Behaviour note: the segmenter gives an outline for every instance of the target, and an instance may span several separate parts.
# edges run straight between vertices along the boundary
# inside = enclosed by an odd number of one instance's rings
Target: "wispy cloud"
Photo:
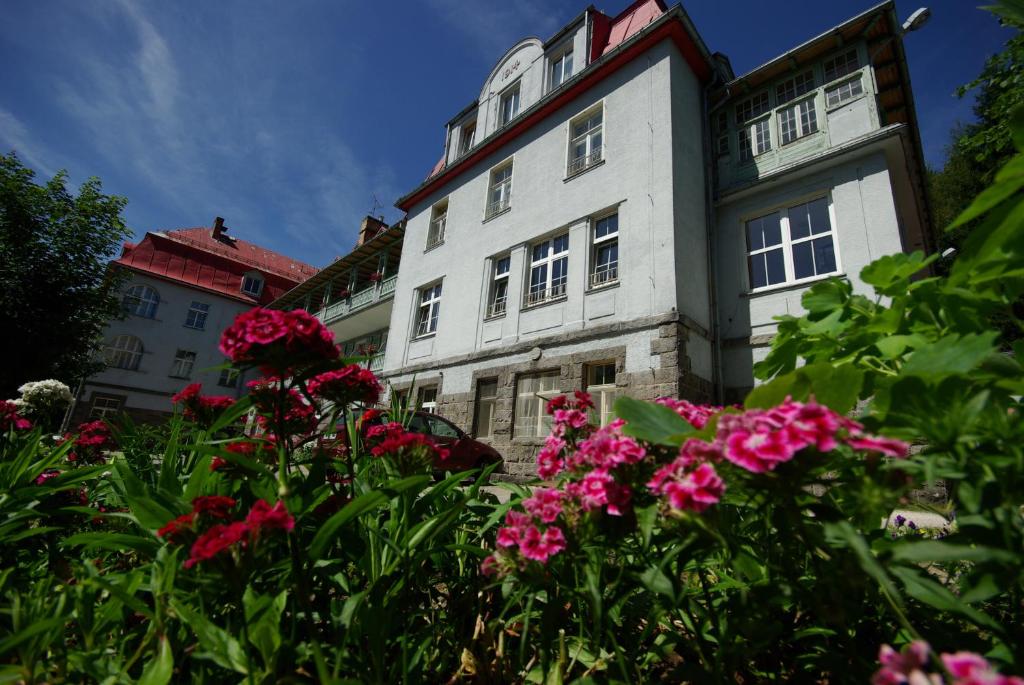
[[[552,3],[538,0],[520,0],[508,3],[495,3],[479,2],[469,5],[463,0],[428,0],[428,4],[450,27],[463,34],[466,39],[477,47],[483,57],[494,62],[518,41],[528,36],[535,36],[546,39],[560,27],[560,21],[552,12]]]
[[[30,135],[25,125],[9,111],[0,106],[0,141],[4,141],[1,151],[4,155],[11,150],[15,151],[23,162],[41,174],[47,177],[51,177],[57,172],[46,162],[47,156],[39,150],[39,146],[31,141]]]

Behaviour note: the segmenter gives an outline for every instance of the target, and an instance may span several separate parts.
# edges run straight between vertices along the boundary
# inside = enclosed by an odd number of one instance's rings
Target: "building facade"
[[[138,244],[125,243],[121,256],[111,266],[127,273],[121,295],[125,317],[111,322],[105,332],[101,352],[108,368],[85,381],[78,395],[72,421],[79,422],[92,418],[106,418],[124,412],[137,422],[161,421],[172,412],[171,397],[189,383],[200,382],[208,394],[243,395],[245,379],[228,370],[215,369],[226,362],[218,347],[221,333],[239,313],[257,305],[266,305],[316,272],[316,268],[228,235],[222,219],[218,217],[213,227],[193,228],[162,232],[148,232]]]

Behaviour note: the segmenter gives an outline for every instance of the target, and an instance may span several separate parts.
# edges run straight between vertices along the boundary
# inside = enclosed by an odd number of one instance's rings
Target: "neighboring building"
[[[363,219],[355,248],[276,300],[271,306],[280,309],[303,309],[317,316],[333,333],[345,356],[368,356],[365,365],[379,374],[383,368],[392,311],[392,303],[403,244],[404,222],[389,226],[380,219],[368,216]],[[440,237],[443,241],[444,229],[442,221]]]
[[[138,244],[125,243],[121,256],[111,266],[128,272],[121,298],[126,317],[111,322],[104,334],[103,355],[108,367],[85,382],[77,400],[73,421],[107,417],[124,411],[136,421],[149,422],[163,419],[172,412],[171,397],[189,383],[201,381],[207,394],[243,395],[244,379],[229,371],[209,370],[226,362],[218,347],[221,333],[239,313],[258,305],[267,305],[288,290],[317,273],[314,267],[229,235],[220,216],[212,228],[192,228],[163,232],[148,232]]]
[[[408,215],[383,371],[395,388],[495,444],[510,475],[532,475],[534,456],[550,426],[542,405],[552,395],[583,388],[595,395],[597,419],[606,420],[616,396],[679,396],[699,401],[733,401],[753,384],[751,365],[764,354],[778,314],[799,312],[801,291],[817,279],[842,274],[860,291],[859,268],[881,254],[929,247],[919,142],[895,5],[887,1],[736,79],[725,56],[710,53],[681,6],[668,9],[658,0],[638,0],[615,18],[589,8],[547,41],[529,37],[511,48],[491,71],[477,99],[447,123],[444,154],[426,181],[396,202]]]

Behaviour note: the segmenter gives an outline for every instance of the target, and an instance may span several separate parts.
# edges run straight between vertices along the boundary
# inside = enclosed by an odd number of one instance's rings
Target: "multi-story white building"
[[[232,371],[215,369],[226,362],[219,348],[220,335],[239,313],[254,306],[268,304],[296,284],[316,274],[316,268],[227,234],[222,218],[217,217],[214,226],[147,233],[138,244],[125,243],[121,256],[112,263],[112,268],[128,272],[121,296],[125,317],[111,322],[104,334],[103,357],[108,367],[83,383],[74,411],[73,422],[109,417],[122,412],[141,422],[160,421],[172,412],[171,397],[191,382],[202,382],[205,394],[242,395],[245,381]]]
[[[532,475],[534,456],[549,428],[543,402],[555,394],[581,389],[593,393],[597,418],[604,421],[620,393],[647,399],[669,394],[700,401],[734,401],[753,385],[752,364],[764,355],[774,330],[773,316],[800,311],[800,294],[816,280],[842,275],[860,289],[860,267],[884,253],[928,248],[920,147],[895,4],[884,2],[737,78],[725,56],[709,51],[681,6],[667,8],[658,0],[637,0],[615,18],[589,8],[550,39],[525,38],[502,55],[474,101],[446,125],[444,154],[426,181],[396,202],[407,215],[382,372],[396,391],[449,417],[502,452],[509,475]]]

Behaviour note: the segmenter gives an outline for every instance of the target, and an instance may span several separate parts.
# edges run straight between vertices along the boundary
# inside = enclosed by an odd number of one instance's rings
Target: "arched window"
[[[148,286],[142,284],[131,286],[126,292],[122,301],[122,307],[127,313],[147,318],[154,318],[159,302],[159,295],[154,289]]]
[[[140,362],[143,350],[142,340],[126,333],[115,337],[109,342],[105,349],[105,359],[108,366],[128,370],[137,370]]]

